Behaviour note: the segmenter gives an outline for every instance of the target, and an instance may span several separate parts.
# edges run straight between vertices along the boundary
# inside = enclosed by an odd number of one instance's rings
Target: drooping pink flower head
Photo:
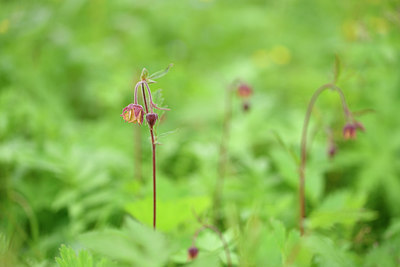
[[[356,139],[357,135],[357,130],[364,131],[365,131],[363,124],[357,121],[352,122],[354,123],[348,123],[344,126],[343,131],[343,135],[345,139]]]
[[[356,126],[352,123],[348,123],[344,126],[343,131],[343,135],[345,139],[355,139],[356,137]]]
[[[243,98],[247,98],[251,96],[253,92],[252,88],[248,85],[244,83],[241,83],[238,88],[237,91],[239,97]]]
[[[189,248],[188,251],[188,256],[189,260],[192,260],[196,258],[198,254],[199,251],[197,247],[193,246]]]
[[[143,123],[144,115],[143,107],[141,105],[135,104],[129,104],[128,106],[124,108],[121,115],[126,122],[131,123],[137,123],[141,125]]]

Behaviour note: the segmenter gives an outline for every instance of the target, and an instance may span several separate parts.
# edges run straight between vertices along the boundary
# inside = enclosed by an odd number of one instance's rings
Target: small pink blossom
[[[126,122],[131,123],[137,123],[141,125],[143,123],[144,115],[143,107],[141,105],[135,104],[129,104],[128,106],[124,108],[121,115]]]
[[[237,91],[237,92],[239,96],[239,97],[243,98],[247,98],[251,96],[253,92],[252,88],[248,85],[244,83],[241,83],[238,88]]]

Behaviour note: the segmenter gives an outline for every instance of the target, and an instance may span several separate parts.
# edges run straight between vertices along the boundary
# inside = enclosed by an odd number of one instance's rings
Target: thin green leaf
[[[169,64],[167,68],[164,70],[158,71],[152,74],[147,78],[149,79],[157,79],[162,77],[168,73],[170,68],[174,65],[172,64],[173,63]]]

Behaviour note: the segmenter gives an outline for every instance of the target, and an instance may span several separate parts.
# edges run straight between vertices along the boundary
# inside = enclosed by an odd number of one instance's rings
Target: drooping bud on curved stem
[[[304,232],[304,220],[306,216],[305,213],[305,169],[307,157],[307,134],[309,122],[314,105],[321,93],[328,89],[330,89],[338,93],[340,97],[342,106],[346,120],[351,122],[353,124],[356,122],[353,117],[347,105],[345,97],[341,89],[334,84],[330,83],[321,86],[316,90],[311,99],[308,106],[304,122],[301,140],[301,154],[299,170],[299,209],[300,213],[299,218],[299,225],[300,231],[303,236]],[[353,125],[351,126],[345,127],[344,132],[345,136],[351,137],[355,136]],[[360,129],[363,128],[361,124]]]
[[[328,143],[327,153],[329,158],[332,159],[333,159],[336,154],[337,150],[337,147],[334,140],[333,133],[332,129],[328,128],[330,129],[327,129]]]

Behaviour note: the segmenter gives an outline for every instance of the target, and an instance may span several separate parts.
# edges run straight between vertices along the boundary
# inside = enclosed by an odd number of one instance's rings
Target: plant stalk
[[[155,231],[156,227],[156,147],[154,133],[153,128],[149,125],[151,139],[152,145],[152,154],[153,174],[153,228]],[[146,97],[144,85],[144,82],[141,83],[143,99],[145,108],[147,115],[149,112],[149,110]]]
[[[221,141],[219,155],[218,177],[215,190],[214,199],[214,219],[216,224],[218,224],[220,220],[221,216],[221,206],[222,198],[224,183],[226,172],[226,167],[228,159],[227,158],[227,144],[229,143],[230,131],[230,123],[232,115],[232,90],[231,85],[227,90],[226,95],[225,116],[224,116]]]
[[[352,115],[348,107],[343,93],[341,89],[332,83],[328,83],[318,88],[314,93],[308,105],[308,106],[303,126],[301,141],[301,154],[299,170],[299,212],[300,210],[299,219],[299,227],[301,235],[304,235],[304,220],[306,216],[305,213],[305,171],[307,156],[307,134],[309,122],[314,105],[321,93],[327,89],[331,89],[339,94],[341,101],[344,113],[347,120],[352,119]]]

